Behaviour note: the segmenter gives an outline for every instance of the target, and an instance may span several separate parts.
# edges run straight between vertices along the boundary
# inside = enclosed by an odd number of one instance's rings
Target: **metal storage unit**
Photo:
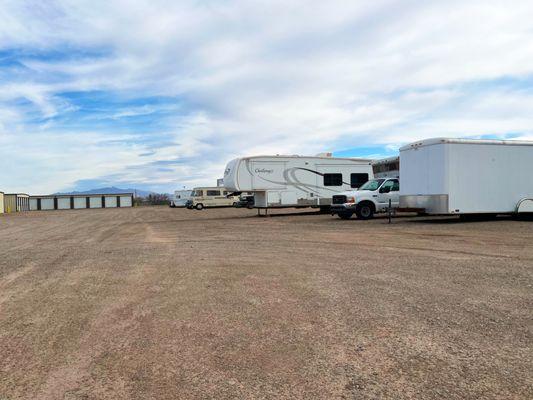
[[[30,210],[29,199],[29,195],[25,194],[4,194],[4,212],[9,213],[28,211]]]
[[[32,210],[60,210],[77,209],[100,208],[132,207],[133,203],[133,195],[129,193],[124,194],[110,194],[54,195],[32,196],[26,201],[27,207]]]
[[[0,192],[0,213],[4,213],[4,193],[2,192]]]
[[[7,213],[11,213],[16,212],[16,195],[14,194],[5,194],[4,197],[4,212]]]

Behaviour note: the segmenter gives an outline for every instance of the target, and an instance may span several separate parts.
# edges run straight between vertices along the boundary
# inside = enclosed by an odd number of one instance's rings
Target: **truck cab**
[[[381,178],[368,181],[356,190],[344,192],[337,194],[332,197],[331,213],[333,215],[337,214],[341,219],[349,219],[355,213],[359,219],[371,219],[375,213],[384,212],[389,208],[389,199],[393,208],[399,207],[399,179],[395,178]]]

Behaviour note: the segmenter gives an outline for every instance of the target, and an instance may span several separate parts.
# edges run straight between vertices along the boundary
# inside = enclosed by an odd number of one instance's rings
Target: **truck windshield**
[[[362,190],[374,191],[378,189],[385,180],[386,179],[374,179],[376,180],[371,180],[367,182],[358,189],[359,190],[361,191]]]

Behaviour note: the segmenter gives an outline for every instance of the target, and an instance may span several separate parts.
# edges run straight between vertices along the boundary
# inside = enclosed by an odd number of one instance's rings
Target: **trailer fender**
[[[520,200],[517,206],[517,213],[533,213],[533,198],[528,198]]]

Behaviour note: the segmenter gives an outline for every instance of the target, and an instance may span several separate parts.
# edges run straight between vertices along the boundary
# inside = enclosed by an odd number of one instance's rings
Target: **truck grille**
[[[342,204],[346,203],[346,196],[344,195],[334,195],[332,198],[332,204]]]

